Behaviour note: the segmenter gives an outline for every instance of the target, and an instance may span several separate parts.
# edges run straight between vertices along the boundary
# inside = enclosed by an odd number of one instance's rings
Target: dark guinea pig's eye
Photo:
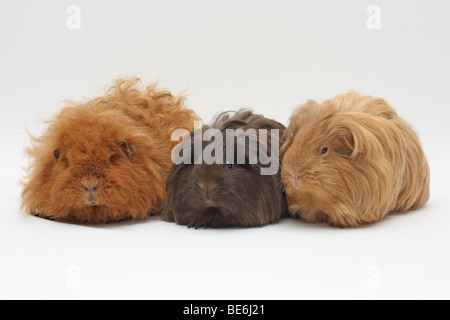
[[[229,161],[227,161],[226,164],[229,169],[233,168],[232,167],[232,163]]]
[[[112,163],[116,161],[119,157],[119,155],[115,154],[114,154],[110,156],[109,159],[109,163]]]
[[[324,156],[328,154],[329,150],[329,148],[327,147],[322,147],[321,151],[320,152],[320,156]]]

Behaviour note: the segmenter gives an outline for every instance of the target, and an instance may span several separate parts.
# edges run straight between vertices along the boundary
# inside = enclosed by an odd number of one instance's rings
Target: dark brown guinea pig
[[[233,227],[251,227],[262,226],[279,221],[287,213],[287,205],[280,177],[279,158],[279,140],[285,128],[282,124],[246,110],[242,109],[236,112],[225,112],[218,115],[211,126],[204,126],[185,136],[180,146],[184,144],[183,148],[173,148],[172,159],[176,164],[170,172],[166,186],[166,200],[162,213],[163,220],[191,227],[210,227],[214,228]],[[174,159],[181,154],[180,159]]]

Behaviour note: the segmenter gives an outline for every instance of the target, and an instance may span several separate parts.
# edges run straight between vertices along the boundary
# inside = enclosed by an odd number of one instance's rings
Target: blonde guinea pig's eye
[[[322,147],[321,151],[320,152],[320,156],[324,156],[328,154],[329,150],[329,148],[327,147]]]

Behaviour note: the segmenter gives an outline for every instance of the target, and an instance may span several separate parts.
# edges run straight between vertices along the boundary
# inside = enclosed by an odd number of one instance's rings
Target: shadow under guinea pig
[[[262,226],[276,222],[287,213],[287,205],[281,181],[279,163],[279,140],[285,128],[282,124],[247,110],[242,109],[236,112],[225,112],[218,115],[210,126],[190,132],[180,144],[183,148],[174,152],[182,155],[182,161],[174,166],[169,174],[166,186],[166,200],[161,215],[164,220],[195,228],[253,227]]]

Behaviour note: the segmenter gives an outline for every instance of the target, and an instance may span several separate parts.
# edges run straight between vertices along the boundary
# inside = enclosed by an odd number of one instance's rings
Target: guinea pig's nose
[[[99,184],[94,182],[95,183],[82,183],[82,187],[85,192],[94,192],[98,191],[99,188]]]
[[[199,184],[200,188],[201,188],[203,193],[206,197],[208,200],[211,196],[211,194],[213,191],[217,186],[217,184],[214,184],[206,183],[204,184]]]
[[[295,180],[300,180],[301,179],[301,175],[296,175],[295,178]]]

